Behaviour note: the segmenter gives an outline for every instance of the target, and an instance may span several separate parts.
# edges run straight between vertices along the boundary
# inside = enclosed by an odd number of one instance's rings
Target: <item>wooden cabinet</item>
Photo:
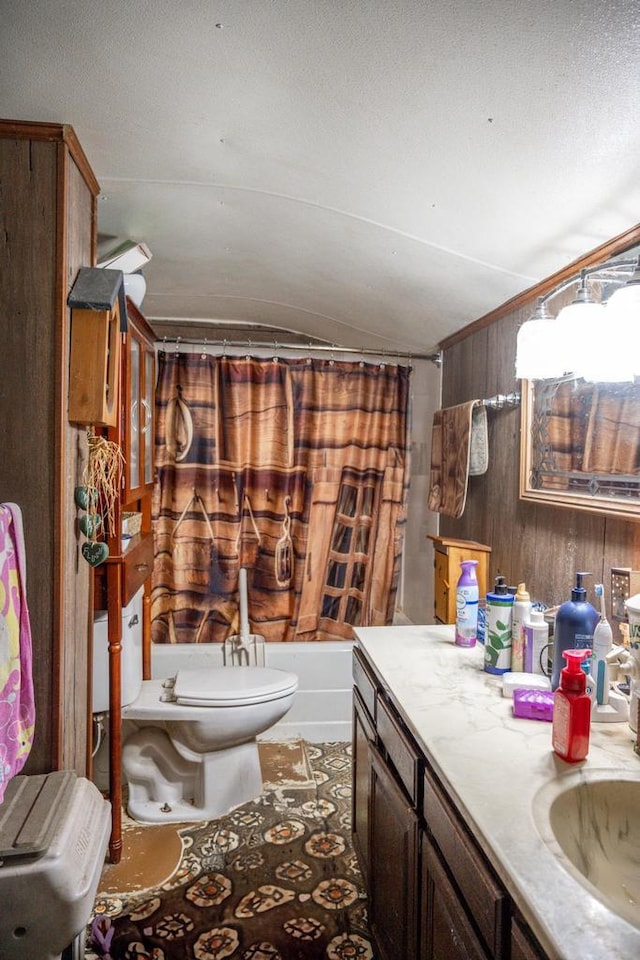
[[[462,908],[461,902],[436,849],[425,830],[421,835],[422,872],[421,879],[421,922],[422,946],[420,957],[424,960],[486,960],[486,955],[471,922]]]
[[[471,836],[459,819],[457,812],[432,772],[426,768],[424,776],[423,819],[435,849],[439,852],[451,890],[450,903],[456,896],[458,904],[457,915],[461,930],[468,928],[475,931],[473,938],[473,950],[468,934],[465,939],[472,956],[499,958],[508,956],[507,944],[509,925],[510,903],[506,893]]]
[[[150,675],[150,579],[153,569],[154,550],[151,523],[151,502],[153,487],[153,397],[155,382],[154,334],[144,317],[131,301],[127,299],[128,330],[124,338],[122,357],[120,412],[116,425],[108,430],[108,438],[119,445],[125,456],[121,497],[116,501],[114,516],[114,535],[108,538],[109,556],[103,568],[98,568],[96,591],[101,598],[96,605],[107,609],[108,619],[109,671],[109,796],[112,806],[112,828],[110,842],[110,860],[115,863],[119,862],[122,853],[121,704],[121,676],[122,610],[143,586],[143,675],[147,680]],[[122,518],[125,513],[140,514],[140,530],[124,544],[121,536]]]
[[[417,916],[419,888],[418,882],[419,834],[418,817],[375,746],[369,744],[370,786],[370,844],[369,901],[370,924],[382,960],[414,960],[417,956],[418,931]]]
[[[33,775],[67,767],[85,776],[90,753],[89,648],[91,569],[80,554],[83,538],[78,529],[78,512],[74,500],[74,487],[81,484],[87,453],[86,429],[68,422],[68,408],[71,319],[67,298],[80,268],[94,264],[96,245],[96,206],[99,187],[71,126],[1,120],[0,125],[0,180],[3,195],[0,205],[0,312],[2,319],[0,418],[3,444],[0,477],[0,501],[17,502],[23,513],[27,566],[27,593],[31,624],[36,715],[35,739],[23,772]]]
[[[456,585],[461,573],[461,560],[478,560],[476,571],[480,597],[486,596],[488,585],[489,557],[492,547],[473,541],[460,540],[432,535],[427,535],[434,543],[434,611],[436,623],[456,623]]]
[[[354,688],[353,711],[353,753],[354,775],[352,794],[352,820],[353,842],[365,881],[368,881],[370,876],[369,829],[370,813],[370,778],[368,752],[369,744],[375,741],[375,729],[360,695]]]
[[[140,311],[129,300],[128,309],[130,320],[125,361],[123,409],[127,427],[124,431],[125,481],[123,500],[126,505],[144,494],[152,484],[154,476],[153,457],[153,414],[155,379],[155,357],[152,333]]]
[[[510,956],[511,960],[545,960],[545,954],[536,942],[535,938],[525,923],[519,916],[515,915],[512,920],[511,929],[511,952]]]
[[[517,909],[454,805],[431,766],[423,748],[415,741],[362,649],[355,645],[353,657],[354,695],[353,760],[353,820],[354,844],[367,883],[371,927],[381,960],[543,960],[546,956],[517,914]]]

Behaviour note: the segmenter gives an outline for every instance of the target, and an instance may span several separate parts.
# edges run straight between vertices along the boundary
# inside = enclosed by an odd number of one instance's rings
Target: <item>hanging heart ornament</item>
[[[79,518],[79,528],[84,535],[90,539],[92,539],[102,525],[102,517],[97,514],[86,514]]]
[[[93,567],[97,567],[107,559],[109,555],[109,549],[107,543],[100,541],[88,541],[83,544],[81,550],[84,559]]]
[[[85,485],[80,485],[75,488],[74,495],[76,506],[86,511],[89,507],[90,497],[89,488]],[[97,501],[97,494],[94,489],[91,493],[91,499],[94,507]]]

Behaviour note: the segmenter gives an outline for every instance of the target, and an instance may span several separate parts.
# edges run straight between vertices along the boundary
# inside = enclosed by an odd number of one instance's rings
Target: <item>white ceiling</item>
[[[160,331],[162,317],[262,323],[349,346],[429,352],[448,335],[640,220],[638,93],[640,89],[640,2],[634,0],[313,0],[0,0],[0,110],[5,118],[71,123],[100,182],[99,227],[101,234],[144,241],[152,251],[143,310]]]

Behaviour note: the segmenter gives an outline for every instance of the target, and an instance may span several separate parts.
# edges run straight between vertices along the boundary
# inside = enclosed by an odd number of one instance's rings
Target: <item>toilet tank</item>
[[[122,612],[121,690],[121,702],[123,706],[135,700],[141,690],[142,676],[142,602],[145,588],[141,588]],[[94,617],[93,632],[93,686],[92,709],[93,713],[107,712],[109,708],[109,679],[107,617],[107,611],[98,611]]]

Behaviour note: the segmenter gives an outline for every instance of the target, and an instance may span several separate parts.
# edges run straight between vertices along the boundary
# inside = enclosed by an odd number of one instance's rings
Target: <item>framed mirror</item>
[[[640,520],[640,382],[616,383],[588,383],[581,379],[564,377],[556,380],[522,381],[520,492],[521,499],[559,505]]]

